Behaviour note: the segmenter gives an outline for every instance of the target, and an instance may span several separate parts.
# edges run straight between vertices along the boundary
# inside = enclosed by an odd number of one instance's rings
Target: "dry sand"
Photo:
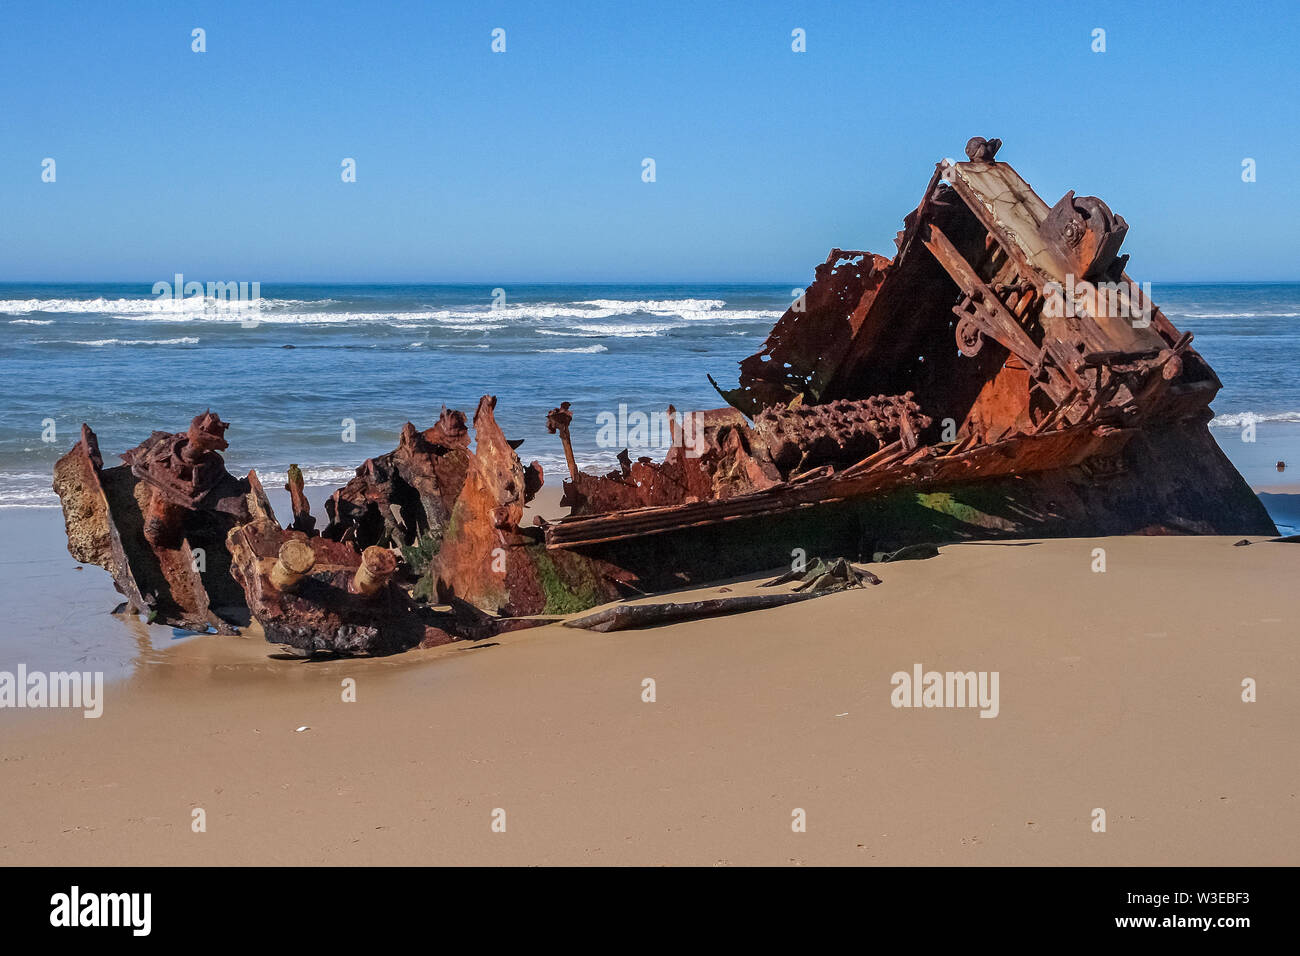
[[[950,546],[932,560],[876,566],[882,585],[763,612],[608,635],[550,627],[384,659],[307,662],[275,659],[276,649],[250,637],[204,637],[145,652],[133,678],[109,684],[102,719],[65,711],[0,711],[0,864],[1295,864],[1300,862],[1300,770],[1294,737],[1300,718],[1296,544],[1262,543],[1233,548],[1231,538],[1123,538]],[[918,663],[927,669],[1000,672],[1000,715],[982,720],[973,709],[894,709],[889,677]],[[1091,832],[1092,809],[1107,810],[1107,833]],[[1240,699],[1245,677],[1258,681],[1258,703]],[[191,832],[192,809],[206,811],[207,832]],[[807,833],[791,832],[794,808],[806,811]],[[342,702],[343,679],[356,680],[357,702]],[[1091,571],[1097,546],[1106,549],[1107,572]],[[643,679],[655,679],[657,701],[642,702]],[[491,830],[496,808],[506,811],[506,833]]]

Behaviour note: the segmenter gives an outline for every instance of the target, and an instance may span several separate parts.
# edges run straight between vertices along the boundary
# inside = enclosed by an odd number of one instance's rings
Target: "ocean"
[[[497,415],[508,437],[523,439],[520,455],[556,477],[564,471],[560,439],[545,432],[546,411],[564,401],[573,403],[575,454],[584,469],[613,469],[617,449],[597,446],[597,415],[604,412],[711,408],[723,404],[706,377],[711,373],[724,388],[735,384],[737,361],[755,351],[790,301],[795,282],[769,285],[412,285],[262,285],[256,310],[207,299],[157,296],[143,283],[0,285],[0,508],[56,506],[50,483],[53,464],[74,442],[83,421],[96,430],[107,461],[158,430],[182,431],[194,415],[210,408],[229,422],[227,464],[237,474],[256,467],[268,487],[281,485],[290,463],[300,464],[311,487],[341,486],[365,458],[391,450],[405,420],[427,428],[444,404],[471,414],[484,393],[498,396]],[[1290,484],[1300,472],[1300,284],[1154,284],[1152,296],[1178,328],[1195,332],[1195,344],[1225,383],[1214,406],[1213,434],[1254,487]],[[1278,474],[1276,461],[1287,460],[1293,470]]]

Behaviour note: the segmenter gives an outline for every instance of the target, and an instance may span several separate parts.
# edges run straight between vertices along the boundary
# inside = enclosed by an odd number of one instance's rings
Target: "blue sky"
[[[1155,281],[1296,279],[1300,189],[1289,164],[1300,156],[1297,50],[1300,3],[1120,3],[655,3],[220,2],[9,3],[0,37],[0,280],[152,280],[173,275],[265,281],[805,281],[832,245],[893,254],[893,238],[940,157],[959,157],[969,135],[1000,136],[1002,153],[1050,204],[1068,188],[1100,196],[1129,221],[1130,274]],[[342,158],[357,160],[357,183],[340,182]],[[207,53],[190,51],[194,27],[206,29]],[[56,159],[57,182],[41,183],[43,158]],[[655,158],[657,182],[641,182],[642,158]],[[792,29],[806,30],[807,53],[791,52]],[[489,49],[495,27],[507,30],[504,55]],[[1245,156],[1257,161],[1257,182],[1240,180]],[[1106,29],[1106,53],[1090,50],[1095,27]]]

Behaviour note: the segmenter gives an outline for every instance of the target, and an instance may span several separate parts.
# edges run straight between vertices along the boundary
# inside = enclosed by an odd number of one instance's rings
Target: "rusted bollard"
[[[548,432],[553,434],[558,433],[561,439],[570,475],[572,481],[578,482],[578,468],[573,454],[570,436],[570,426],[572,421],[571,404],[565,400],[558,408],[553,409],[548,413],[546,421]]]
[[[394,573],[397,565],[396,558],[393,552],[379,546],[369,546],[362,552],[361,563],[355,574],[353,583],[355,592],[366,597],[373,595],[386,586]]]
[[[298,464],[291,464],[288,469],[287,478],[285,489],[290,492],[291,508],[294,518],[291,529],[311,535],[315,527],[316,521],[311,513],[310,504],[304,492],[304,477]]]
[[[282,544],[279,550],[277,559],[270,573],[271,583],[282,592],[291,592],[295,590],[304,576],[313,569],[315,562],[314,552],[310,545],[301,539],[290,539]]]

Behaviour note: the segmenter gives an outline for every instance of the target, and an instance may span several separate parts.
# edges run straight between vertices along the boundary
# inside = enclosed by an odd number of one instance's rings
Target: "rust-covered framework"
[[[280,528],[254,474],[235,480],[220,461],[226,425],[211,413],[197,417],[187,433],[159,433],[107,470],[90,429],[55,469],[74,556],[107,567],[132,606],[178,626],[227,631],[251,610],[271,640],[308,650],[380,653],[536,623],[633,593],[662,589],[785,564],[793,550],[863,558],[920,542],[1019,536],[1172,533],[1276,534],[1269,516],[1208,433],[1209,405],[1221,384],[1202,357],[1128,276],[1120,249],[1128,225],[1099,199],[1068,193],[1051,208],[997,154],[1001,141],[976,138],[967,143],[967,162],[939,162],[917,209],[906,217],[894,258],[833,249],[805,293],[779,320],[760,351],[741,362],[738,387],[720,391],[728,406],[680,417],[668,408],[673,443],[662,462],[619,454],[619,468],[602,477],[579,471],[571,452],[572,409],[564,402],[546,418],[566,454],[565,518],[522,525],[524,508],[544,481],[539,464],[524,465],[494,419],[495,398],[484,396],[474,416],[474,449],[464,414],[444,409],[436,425],[421,432],[408,422],[395,452],[367,461],[327,505],[330,521],[318,534],[295,466],[289,473],[294,523]],[[195,543],[225,554],[199,572]]]
[[[780,319],[760,351],[741,362],[740,386],[720,394],[753,423],[736,422],[727,442],[780,465],[780,479],[754,482],[745,494],[692,495],[677,502],[601,514],[576,512],[547,530],[550,547],[598,547],[655,534],[783,515],[812,506],[861,504],[859,520],[839,511],[867,537],[899,544],[914,531],[943,538],[987,534],[1090,534],[1164,530],[1188,532],[1273,531],[1266,513],[1208,433],[1209,405],[1221,383],[1199,354],[1124,271],[1128,257],[1117,253],[1128,226],[1099,199],[1068,193],[1050,209],[1009,165],[995,160],[999,142],[975,138],[967,145],[968,162],[939,162],[918,208],[906,218],[895,259],[834,249],[801,299]],[[909,414],[888,416],[863,408],[861,418],[880,444],[854,445],[843,432],[842,413],[866,402],[890,409],[905,403]],[[948,511],[942,520],[908,517],[917,499]],[[772,436],[772,421],[808,422],[800,435]],[[588,496],[599,497],[601,486],[586,480]],[[890,492],[906,492],[883,508]],[[881,437],[896,421],[906,426]],[[805,452],[796,462],[790,443]]]

